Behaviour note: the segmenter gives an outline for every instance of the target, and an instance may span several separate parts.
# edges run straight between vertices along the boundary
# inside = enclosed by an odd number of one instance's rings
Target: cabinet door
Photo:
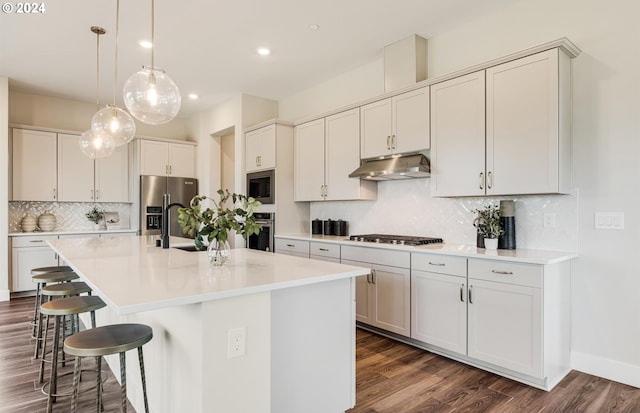
[[[372,325],[374,324],[373,311],[373,303],[372,299],[373,295],[373,285],[371,282],[371,274],[367,275],[355,277],[356,295],[355,299],[356,315],[356,321]],[[341,264],[370,268],[370,264],[342,259]]]
[[[406,269],[374,265],[372,267],[373,297],[373,325],[395,333],[409,337],[410,335],[410,270]]]
[[[168,143],[168,153],[169,175],[177,177],[182,177],[191,178],[195,177],[195,147],[192,145]]]
[[[55,201],[57,197],[57,137],[55,133],[18,129],[13,129],[12,144],[12,162],[13,166],[12,177],[12,199],[18,201]]]
[[[117,147],[112,155],[106,158],[96,159],[95,164],[95,191],[96,201],[101,202],[129,202],[129,176],[128,145],[122,145]]]
[[[554,49],[487,69],[487,194],[495,195],[510,194],[526,194],[558,192],[559,157],[558,148],[559,127],[558,50]]]
[[[166,176],[168,172],[169,161],[168,156],[168,143],[149,140],[140,140],[140,175],[155,175]]]
[[[454,196],[474,196],[485,195],[485,72],[480,71],[446,81],[431,86],[431,187],[432,195],[441,197]]]
[[[411,337],[424,342],[465,355],[467,351],[467,314],[466,291],[466,277],[461,277],[416,270],[412,270],[411,277],[411,320],[412,324]]]
[[[94,160],[83,154],[79,144],[79,136],[75,135],[62,134],[58,134],[58,201],[85,202],[90,202],[95,200],[96,194],[94,188]]]
[[[325,161],[324,157],[325,151],[325,120],[324,118],[299,125],[295,127],[294,144],[295,157],[294,162],[295,167],[294,178],[294,195],[295,201],[316,201],[323,200],[323,187],[325,183]]]
[[[542,378],[542,298],[541,289],[474,279],[469,279],[468,303],[468,356],[535,377]]]
[[[272,169],[276,167],[276,125],[271,125],[249,132],[245,136],[245,142],[246,146],[245,153],[245,161],[246,171],[250,172],[268,169]]]
[[[395,153],[404,153],[420,151],[429,149],[430,145],[429,133],[429,87],[423,88],[392,97],[392,140],[391,138],[392,150]]]
[[[359,178],[349,178],[348,175],[360,166],[359,146],[360,126],[359,107],[351,110],[339,113],[326,118],[326,132],[325,143],[326,151],[325,155],[326,195],[326,200],[351,200],[360,198],[360,188],[361,184]]]
[[[391,151],[391,99],[385,99],[361,107],[361,141],[360,154],[363,159],[389,155]]]
[[[31,269],[34,268],[58,265],[58,259],[56,253],[50,248],[46,246],[42,247],[12,248],[12,292],[35,290],[36,284],[32,282]]]

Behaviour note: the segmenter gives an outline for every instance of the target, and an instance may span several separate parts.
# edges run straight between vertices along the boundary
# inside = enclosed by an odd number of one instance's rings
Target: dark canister
[[[334,235],[335,233],[335,222],[330,219],[324,221],[323,230],[324,235]]]
[[[314,219],[312,222],[312,234],[316,235],[317,234],[322,234],[323,232],[323,221],[319,219]]]
[[[336,236],[344,236],[348,235],[347,226],[347,221],[342,221],[344,220],[340,219],[336,221],[335,220],[334,227],[335,231],[334,232]]]
[[[511,200],[500,201],[500,220],[501,226],[505,233],[498,238],[498,249],[516,249],[516,238],[515,215],[515,203]]]

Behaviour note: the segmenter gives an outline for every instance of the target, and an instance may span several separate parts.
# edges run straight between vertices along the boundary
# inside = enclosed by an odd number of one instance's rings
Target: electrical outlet
[[[246,327],[242,327],[234,328],[228,330],[228,359],[237,357],[244,356],[246,352]]]
[[[556,226],[556,214],[554,213],[544,213],[543,220],[543,227],[546,228],[555,228]]]

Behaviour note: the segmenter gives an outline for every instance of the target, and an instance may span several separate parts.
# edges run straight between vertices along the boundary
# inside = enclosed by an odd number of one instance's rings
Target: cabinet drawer
[[[305,255],[307,258],[309,255],[309,241],[305,241],[288,239],[275,239],[275,252],[281,252],[296,253],[296,255],[301,254]]]
[[[459,276],[467,276],[467,259],[462,257],[450,256],[435,254],[430,254],[412,253],[411,260],[411,269],[443,274]]]
[[[53,240],[59,237],[56,235],[34,235],[32,236],[26,236],[12,237],[12,247],[47,247],[46,240]]]
[[[335,258],[340,259],[340,244],[334,244],[318,242],[310,242],[310,254],[315,256],[319,256],[331,258]]]
[[[468,274],[469,278],[486,280],[538,288],[542,288],[543,266],[539,265],[515,263],[492,260],[468,259]]]
[[[410,268],[410,253],[407,251],[402,251],[386,250],[378,248],[359,247],[357,246],[343,245],[341,248],[341,258],[344,260],[350,260],[395,267],[404,268]]]

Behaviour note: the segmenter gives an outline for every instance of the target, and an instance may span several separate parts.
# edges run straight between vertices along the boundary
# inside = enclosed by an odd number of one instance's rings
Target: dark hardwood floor
[[[41,391],[41,386],[38,382],[38,376],[39,364],[32,360],[34,348],[34,342],[31,338],[30,320],[32,316],[34,297],[29,297],[12,299],[8,302],[0,302],[0,413],[38,413],[46,411],[47,399]],[[104,412],[120,412],[120,387],[108,368],[103,368],[106,372],[108,378],[104,388]],[[80,395],[78,407],[78,412],[95,412],[95,389]],[[71,373],[62,378],[58,388],[60,392],[69,389],[73,370],[73,362],[68,362],[65,367],[59,367],[59,373]],[[70,411],[70,397],[59,398],[52,411],[61,413]],[[83,377],[83,385],[90,386],[95,384],[95,373],[87,372]],[[82,366],[88,369],[93,367],[93,362],[89,359],[84,359]],[[45,380],[48,380],[49,365],[45,372]],[[127,411],[134,412],[130,404]]]
[[[347,413],[566,413],[640,413],[640,389],[579,372],[573,371],[550,392],[542,391],[484,371],[380,336],[366,331],[358,330],[356,355],[357,361],[357,405]]]
[[[574,413],[640,413],[640,389],[573,371],[551,392],[545,392],[410,346],[402,344],[366,331],[357,330],[357,405],[347,413]],[[33,341],[30,337],[30,320],[34,298],[28,297],[0,303],[0,413],[38,413],[46,410],[46,399],[37,384],[38,364],[32,361]],[[119,386],[112,374],[108,372],[109,379],[105,385],[105,412],[118,412],[120,399]],[[90,392],[80,396],[79,412],[93,412],[95,392]],[[69,398],[61,398],[54,408],[54,412],[69,412]],[[87,382],[93,383],[93,373],[85,375]],[[63,372],[72,370],[72,363],[68,363]]]

